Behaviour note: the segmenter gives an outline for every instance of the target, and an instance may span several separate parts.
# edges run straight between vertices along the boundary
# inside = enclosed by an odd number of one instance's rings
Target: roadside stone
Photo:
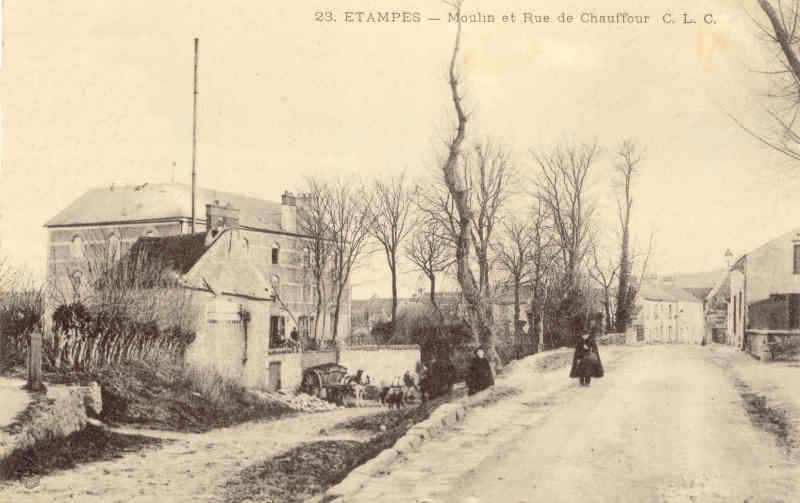
[[[356,471],[352,472],[341,482],[327,491],[327,495],[338,497],[344,497],[352,495],[359,491],[365,484],[369,480],[370,476],[359,473]]]
[[[100,385],[96,382],[92,381],[85,387],[84,404],[89,412],[96,416],[100,415],[102,411],[102,397]]]
[[[391,449],[386,449],[382,452],[370,462],[372,474],[382,471],[389,467],[393,463],[394,463],[398,456],[398,451],[395,449],[389,448]]]

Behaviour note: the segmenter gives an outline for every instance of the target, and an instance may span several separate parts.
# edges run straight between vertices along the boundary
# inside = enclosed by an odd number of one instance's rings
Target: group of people
[[[424,398],[431,398],[452,392],[454,384],[457,380],[457,370],[447,353],[442,353],[431,360],[429,368],[420,363],[417,369],[417,373],[420,377],[420,387]],[[474,394],[493,385],[494,377],[490,362],[483,348],[477,348],[469,365],[465,379],[469,395]]]
[[[578,378],[580,386],[590,386],[592,378],[603,377],[604,371],[597,344],[597,338],[601,329],[602,319],[595,316],[590,321],[590,331],[577,337],[570,374],[570,378]],[[431,398],[452,392],[457,376],[456,369],[447,353],[443,353],[432,359],[429,368],[420,362],[416,370],[419,380],[419,390],[422,394],[423,399]],[[468,368],[465,381],[469,395],[473,395],[494,385],[494,373],[486,351],[482,346],[475,350]],[[398,388],[402,386],[407,390],[418,387],[409,371],[405,373],[401,386],[399,377],[394,385]]]

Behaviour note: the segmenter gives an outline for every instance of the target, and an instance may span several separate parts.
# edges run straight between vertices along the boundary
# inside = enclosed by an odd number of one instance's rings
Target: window
[[[789,329],[800,329],[800,294],[791,294],[789,298]]]
[[[303,253],[303,260],[304,266],[309,267],[310,267],[311,263],[311,252],[309,247],[305,247]]]
[[[793,270],[794,275],[800,274],[800,243],[795,243],[794,245]]]
[[[279,252],[280,248],[278,244],[277,243],[273,245],[271,252],[271,263],[274,264],[278,264],[279,262]]]
[[[270,330],[269,347],[272,348],[280,347],[285,337],[285,319],[280,316],[270,316]]]
[[[70,246],[70,253],[72,258],[75,259],[83,258],[85,253],[85,243],[83,239],[80,235],[75,235],[72,239]]]

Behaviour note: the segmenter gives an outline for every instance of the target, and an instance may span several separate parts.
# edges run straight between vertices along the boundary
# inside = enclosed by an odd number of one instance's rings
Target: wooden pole
[[[39,330],[35,330],[31,333],[30,340],[30,347],[28,365],[28,388],[32,391],[37,391],[41,390],[42,345],[42,335]]]
[[[194,80],[193,103],[193,120],[192,143],[192,175],[191,198],[191,216],[190,231],[193,235],[195,232],[196,182],[196,140],[197,118],[198,83],[198,58],[199,38],[194,38]]]

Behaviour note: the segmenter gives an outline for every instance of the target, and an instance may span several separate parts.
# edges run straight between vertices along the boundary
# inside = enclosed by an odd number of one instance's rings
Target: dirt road
[[[353,434],[320,434],[321,429],[329,430],[339,422],[361,415],[380,412],[375,408],[345,409],[267,422],[253,422],[200,434],[186,434],[125,429],[124,433],[146,434],[174,440],[163,447],[130,454],[119,460],[92,463],[41,478],[37,487],[29,488],[18,482],[0,484],[0,503],[24,502],[117,503],[155,502],[166,503],[220,501],[219,487],[233,475],[251,464],[279,454],[306,441],[344,439],[364,439]]]
[[[711,357],[708,347],[659,346],[610,350],[606,359],[607,375],[586,388],[567,382],[564,368],[545,375],[528,374],[519,377],[524,394],[471,414],[459,429],[429,443],[394,467],[388,475],[374,479],[351,501],[456,502],[729,502],[800,502],[800,473],[797,454],[777,435],[755,425],[747,413],[734,376]]]

